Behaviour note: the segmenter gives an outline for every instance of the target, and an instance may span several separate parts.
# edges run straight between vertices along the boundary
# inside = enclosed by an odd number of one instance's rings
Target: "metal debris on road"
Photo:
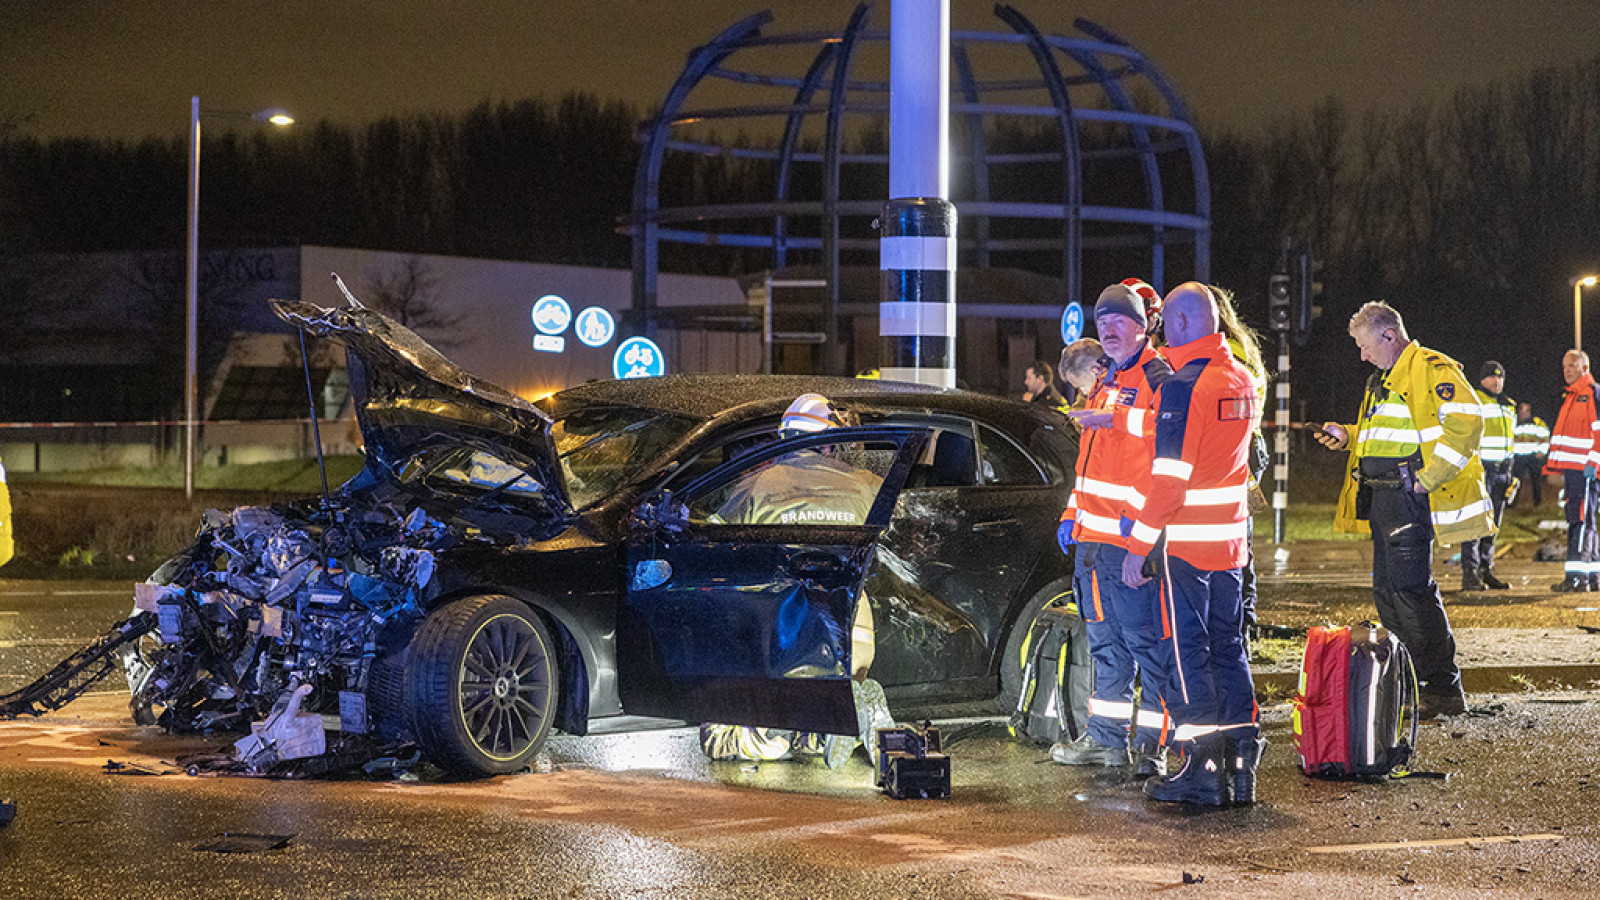
[[[261,852],[282,849],[288,846],[296,835],[292,834],[231,833],[224,832],[218,834],[214,840],[194,847],[196,851],[236,854]]]

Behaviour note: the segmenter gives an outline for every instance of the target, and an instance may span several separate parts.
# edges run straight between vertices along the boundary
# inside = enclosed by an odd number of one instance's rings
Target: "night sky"
[[[458,112],[484,100],[510,100],[582,89],[649,108],[664,94],[689,51],[743,15],[769,8],[777,15],[769,33],[842,25],[855,4],[849,0],[678,0],[455,0],[5,0],[0,11],[0,120],[22,120],[22,133],[40,136],[178,137],[187,125],[188,96],[199,94],[205,107],[243,110],[281,105],[303,119],[359,124],[381,116],[423,111]],[[1536,69],[1593,56],[1600,47],[1600,4],[1592,0],[1321,0],[1078,0],[1017,0],[1014,4],[1045,31],[1063,33],[1079,15],[1120,33],[1154,60],[1184,94],[1204,129],[1255,130],[1279,114],[1299,113],[1324,96],[1336,95],[1356,110],[1405,108],[1420,99],[1444,99],[1456,86],[1508,80]],[[987,1],[953,0],[955,27],[1004,31]],[[872,21],[886,28],[890,4],[881,0]]]

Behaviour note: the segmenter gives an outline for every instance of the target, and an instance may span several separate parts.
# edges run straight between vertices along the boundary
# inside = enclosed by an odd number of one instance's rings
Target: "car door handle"
[[[1018,524],[1018,520],[1014,517],[985,522],[974,523],[971,529],[975,532],[980,532],[997,530]]]
[[[785,571],[798,578],[814,578],[837,575],[843,569],[843,561],[835,555],[817,552],[802,552],[787,559],[785,563]]]

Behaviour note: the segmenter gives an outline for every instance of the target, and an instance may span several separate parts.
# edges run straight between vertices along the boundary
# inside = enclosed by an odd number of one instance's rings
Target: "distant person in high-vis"
[[[14,557],[15,549],[12,509],[3,461],[0,461],[0,565],[4,565]]]
[[[1370,528],[1373,544],[1373,596],[1380,619],[1410,650],[1420,685],[1419,716],[1426,719],[1465,712],[1455,641],[1432,570],[1434,540],[1453,545],[1493,534],[1492,507],[1485,488],[1483,467],[1477,453],[1483,430],[1482,406],[1457,362],[1408,338],[1400,313],[1383,302],[1369,302],[1352,317],[1348,329],[1364,359],[1378,369],[1369,377],[1356,425],[1325,423],[1315,438],[1327,448],[1352,450],[1336,512],[1335,531],[1354,533]]]
[[[1513,437],[1516,424],[1515,403],[1504,394],[1505,370],[1499,362],[1491,360],[1482,365],[1477,395],[1483,409],[1484,429],[1478,453],[1485,472],[1485,488],[1492,504],[1495,527],[1500,527],[1512,481],[1512,459]],[[1475,541],[1466,541],[1461,545],[1462,591],[1507,590],[1510,585],[1498,578],[1493,571],[1495,556],[1495,536],[1491,534]]]
[[[1513,476],[1529,488],[1535,508],[1542,505],[1544,475],[1543,470],[1549,451],[1551,432],[1545,421],[1534,415],[1530,403],[1518,402],[1514,432],[1514,455]]]
[[[1551,586],[1557,592],[1579,592],[1600,590],[1600,544],[1596,528],[1596,472],[1600,457],[1600,408],[1600,385],[1591,374],[1589,357],[1584,351],[1573,349],[1564,354],[1562,361],[1563,376],[1566,383],[1562,404],[1551,436],[1545,472],[1560,473],[1564,481],[1565,497],[1564,510],[1567,523],[1567,551],[1563,580]]]

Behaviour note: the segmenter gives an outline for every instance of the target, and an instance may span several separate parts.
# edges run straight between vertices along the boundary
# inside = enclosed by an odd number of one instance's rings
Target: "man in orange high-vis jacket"
[[[1149,580],[1143,570],[1150,555],[1172,631],[1172,661],[1162,698],[1175,725],[1174,742],[1183,752],[1183,766],[1175,775],[1147,780],[1144,793],[1157,800],[1215,806],[1228,804],[1254,802],[1254,776],[1265,741],[1261,739],[1253,686],[1242,637],[1242,568],[1247,560],[1249,452],[1260,403],[1255,378],[1234,356],[1219,328],[1217,300],[1208,286],[1192,281],[1169,292],[1162,309],[1172,374],[1157,390],[1154,422],[1151,490],[1128,538],[1121,579],[1132,586]]]
[[[1564,510],[1567,523],[1567,552],[1563,579],[1551,588],[1559,592],[1600,590],[1600,554],[1597,550],[1595,473],[1600,454],[1595,433],[1600,429],[1600,413],[1596,410],[1600,399],[1600,389],[1589,370],[1589,358],[1583,351],[1574,349],[1563,355],[1562,366],[1566,387],[1561,408],[1551,435],[1545,472],[1561,472],[1564,480],[1565,496]]]
[[[1080,439],[1075,483],[1057,535],[1065,552],[1076,542],[1075,591],[1095,665],[1094,689],[1088,704],[1089,717],[1085,733],[1073,742],[1053,745],[1050,758],[1064,765],[1123,765],[1133,758],[1136,775],[1147,777],[1165,772],[1165,717],[1159,702],[1163,635],[1154,588],[1129,588],[1119,581],[1127,531],[1142,505],[1150,480],[1148,444],[1139,438],[1103,429],[1086,430]],[[1121,282],[1103,290],[1094,308],[1096,327],[1105,354],[1105,375],[1090,395],[1083,412],[1110,418],[1109,409],[1135,409],[1148,414],[1153,398],[1152,384],[1171,372],[1147,340],[1148,306],[1136,287]],[[1136,708],[1134,687],[1136,680],[1144,687]]]

